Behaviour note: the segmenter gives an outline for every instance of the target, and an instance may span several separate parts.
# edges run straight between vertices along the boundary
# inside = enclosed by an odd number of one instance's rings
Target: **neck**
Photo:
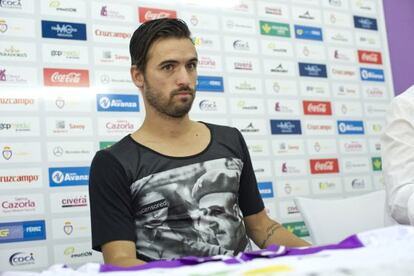
[[[137,133],[144,133],[148,134],[153,137],[177,138],[188,134],[193,126],[194,122],[190,120],[188,114],[180,118],[176,118],[165,115],[159,116],[152,116],[153,114],[147,113],[143,123],[141,127],[137,131]]]

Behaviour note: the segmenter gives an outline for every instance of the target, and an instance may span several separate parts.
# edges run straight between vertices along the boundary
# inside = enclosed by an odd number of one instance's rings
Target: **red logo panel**
[[[310,162],[311,174],[322,174],[333,173],[337,173],[339,172],[339,168],[338,159],[311,159]]]
[[[80,69],[71,69],[49,68],[43,68],[44,82],[44,86],[57,86],[78,87],[89,87],[89,71]]]
[[[377,64],[382,64],[382,56],[380,52],[371,51],[359,50],[358,51],[358,58],[360,63]]]
[[[172,10],[170,10],[151,8],[140,7],[138,8],[139,18],[139,22],[142,23],[151,20],[165,18],[176,18],[177,16],[176,11]]]
[[[323,101],[303,101],[303,107],[305,116],[306,115],[332,115],[332,113],[331,102]]]

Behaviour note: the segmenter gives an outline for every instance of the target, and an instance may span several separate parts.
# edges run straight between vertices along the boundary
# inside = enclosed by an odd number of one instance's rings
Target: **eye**
[[[174,68],[173,64],[167,64],[163,66],[162,65],[162,70],[167,71],[172,71]]]
[[[196,62],[192,62],[192,63],[187,64],[187,68],[190,70],[196,70],[197,68],[197,63]]]

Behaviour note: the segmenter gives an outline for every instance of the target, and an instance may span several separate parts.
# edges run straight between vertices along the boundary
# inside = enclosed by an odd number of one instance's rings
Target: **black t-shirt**
[[[185,256],[210,256],[222,254],[231,255],[251,249],[242,217],[258,213],[265,208],[259,193],[249,154],[244,140],[238,129],[204,123],[211,132],[211,140],[208,146],[200,153],[192,156],[182,157],[165,156],[142,145],[127,136],[109,148],[97,152],[91,164],[89,191],[90,195],[92,232],[92,245],[95,250],[101,250],[101,245],[114,240],[130,240],[136,243],[138,258],[147,261],[163,259],[172,259]]]

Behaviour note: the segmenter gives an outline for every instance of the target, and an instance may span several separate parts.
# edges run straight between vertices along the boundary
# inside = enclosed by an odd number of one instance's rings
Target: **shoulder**
[[[221,125],[214,124],[202,122],[209,128],[213,135],[234,135],[238,136],[241,135],[238,129],[233,127]]]
[[[100,150],[96,153],[94,158],[92,162],[92,167],[98,167],[103,166],[106,170],[110,168],[111,170],[115,167],[126,171],[127,172],[133,171],[133,166],[137,164],[139,157],[139,145],[128,135],[123,138],[111,146],[105,149]],[[129,176],[132,173],[128,173]]]

